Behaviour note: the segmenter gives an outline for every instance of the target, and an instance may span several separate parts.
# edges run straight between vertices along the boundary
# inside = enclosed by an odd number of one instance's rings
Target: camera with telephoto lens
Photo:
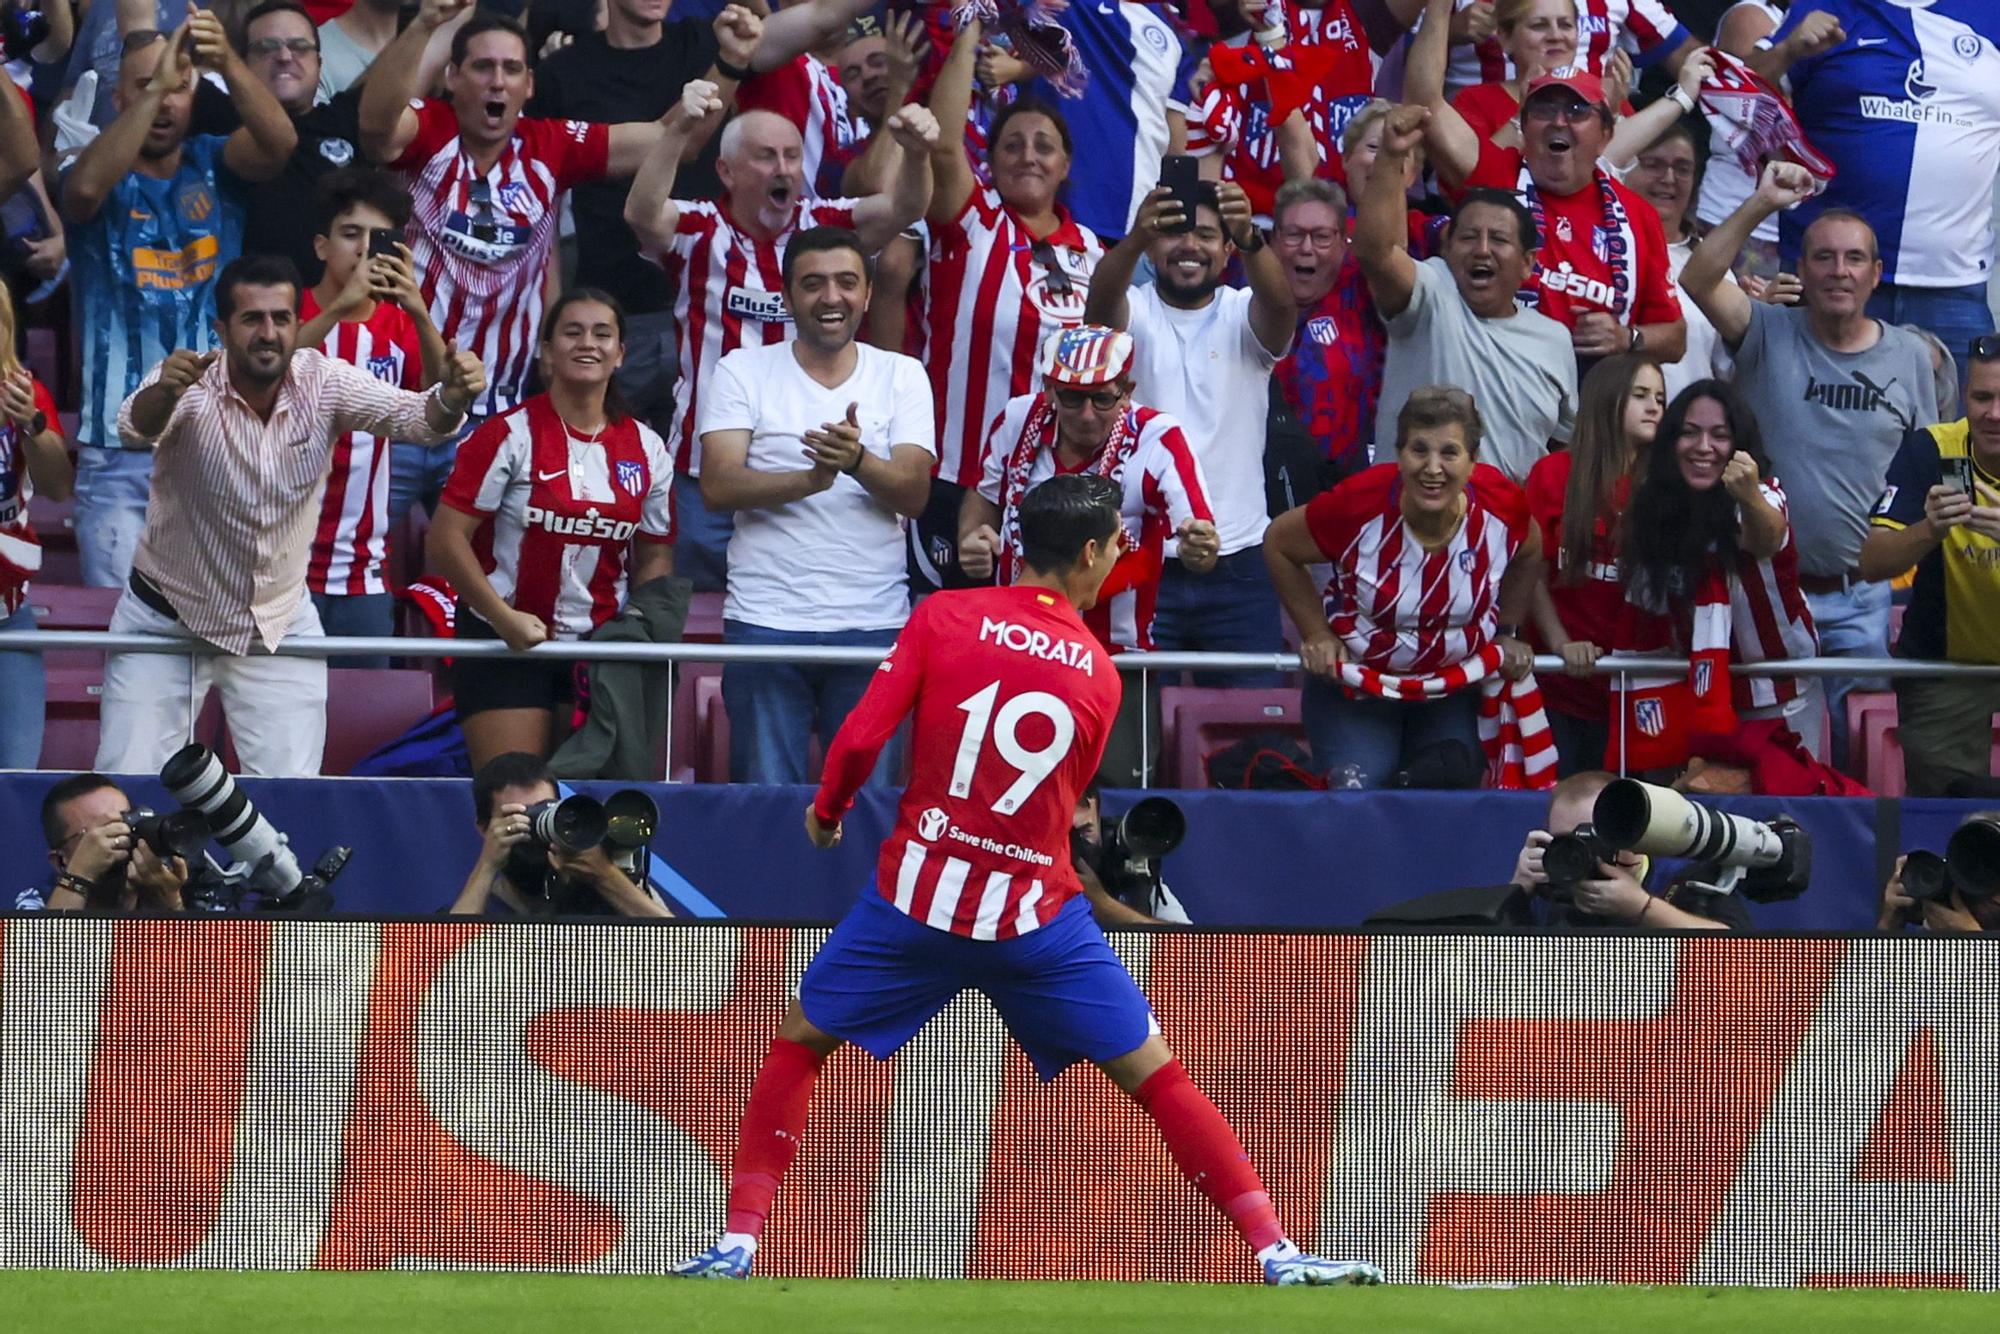
[[[33,50],[48,38],[49,22],[43,9],[15,3],[9,3],[0,8],[0,52],[8,62],[27,59]]]
[[[1906,857],[1902,874],[1903,893],[1919,902],[1948,902],[1954,886],[1967,903],[1989,899],[2000,893],[2000,815],[1974,815],[1952,833],[1942,857],[1926,850],[1911,851]]]
[[[163,813],[144,807],[136,807],[125,812],[119,817],[131,830],[135,845],[143,843],[164,862],[178,857],[192,868],[209,840],[209,824],[201,812],[185,810]]]
[[[308,916],[326,915],[332,908],[331,883],[345,867],[352,849],[338,846],[321,855],[310,872],[302,871],[286,837],[266,820],[208,747],[194,742],[171,757],[161,771],[161,781],[175,800],[206,818],[207,833],[235,859],[229,867],[219,869],[214,888],[189,905],[201,911],[234,912],[247,911]]]
[[[1546,882],[1542,892],[1553,902],[1573,903],[1575,886],[1596,877],[1600,863],[1613,863],[1621,849],[1598,833],[1593,825],[1587,822],[1575,827],[1570,833],[1552,837],[1544,851],[1543,865]]]
[[[1151,913],[1161,881],[1161,859],[1178,848],[1186,836],[1187,823],[1184,811],[1168,797],[1154,796],[1141,799],[1116,819],[1101,822],[1101,841],[1094,846],[1074,830],[1072,836],[1072,859],[1090,865],[1109,894],[1135,908]]]
[[[560,912],[591,913],[603,909],[593,893],[569,893],[548,861],[552,850],[570,856],[602,846],[610,862],[643,886],[642,860],[659,826],[659,810],[653,799],[640,789],[622,789],[601,802],[581,793],[537,802],[527,807],[528,835],[511,853],[502,871],[518,889],[548,902]]]
[[[1758,903],[1793,899],[1806,890],[1811,874],[1811,841],[1796,821],[1782,815],[1764,823],[1689,801],[1680,792],[1630,779],[1618,779],[1604,788],[1593,807],[1593,830],[1613,847],[1658,857],[1684,858],[1698,863],[1706,879],[1684,881],[1691,887],[1714,893],[1738,893]]]

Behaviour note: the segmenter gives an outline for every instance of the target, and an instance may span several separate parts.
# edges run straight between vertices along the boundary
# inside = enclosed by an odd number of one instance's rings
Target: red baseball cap
[[[1588,104],[1610,111],[1602,80],[1583,67],[1559,67],[1530,81],[1522,102],[1523,106],[1544,90],[1555,87],[1564,88],[1574,93]]]

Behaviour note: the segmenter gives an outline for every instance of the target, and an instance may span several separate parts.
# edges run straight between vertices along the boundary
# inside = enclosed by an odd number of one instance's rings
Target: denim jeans
[[[311,598],[320,616],[323,634],[329,637],[392,637],[395,632],[395,599],[393,594],[384,592],[377,594],[339,595],[312,593]],[[364,655],[329,659],[328,666],[336,668],[387,668],[392,664],[389,655]]]
[[[1220,558],[1211,573],[1194,575],[1176,559],[1164,562],[1152,627],[1155,648],[1161,651],[1196,652],[1281,653],[1285,651],[1279,607],[1260,544]],[[1267,673],[1194,673],[1197,686],[1271,687],[1283,684],[1282,674],[1274,670]]]
[[[809,782],[809,741],[817,733],[824,750],[877,673],[873,665],[833,666],[733,662],[724,667],[722,690],[730,728],[730,777],[733,782],[804,784]],[[786,631],[724,619],[724,644],[815,646],[890,646],[899,632],[892,629],[814,632]],[[900,784],[901,742],[893,739],[883,751],[867,785],[887,788]]]
[[[1867,314],[1894,324],[1916,324],[1931,331],[1941,339],[1956,361],[1961,392],[1967,376],[1969,346],[1974,338],[1994,331],[1995,326],[1985,284],[1956,288],[1927,288],[1885,283],[1878,287],[1867,305]],[[1946,420],[1958,416],[1956,410],[1944,413]]]
[[[1349,697],[1341,686],[1310,676],[1303,687],[1301,702],[1302,717],[1315,766],[1324,774],[1351,764],[1358,769],[1363,787],[1380,787],[1423,748],[1446,740],[1459,739],[1478,751],[1478,690],[1469,689],[1429,702],[1392,701],[1371,696]]]
[[[433,446],[401,442],[392,443],[388,513],[391,526],[399,524],[412,504],[421,502],[427,513],[433,514],[453,470],[459,445],[489,418],[469,415],[450,442]]]
[[[130,575],[133,558],[143,532],[154,458],[150,451],[82,447],[79,451],[76,473],[74,518],[83,583],[95,587],[123,587]]]
[[[1822,657],[1886,657],[1892,591],[1886,582],[1868,583],[1855,582],[1842,591],[1806,594],[1817,631]],[[1886,687],[1879,678],[1850,678],[1822,677],[1829,717],[1828,755],[1835,767],[1844,767],[1849,758],[1845,698],[1853,690],[1880,690]]]
[[[727,568],[727,550],[734,531],[733,512],[709,510],[702,499],[698,478],[677,473],[673,485],[675,520],[675,573],[690,580],[697,591],[718,591],[724,588]]]
[[[34,769],[38,765],[42,748],[46,705],[46,686],[42,656],[34,652],[0,652],[0,769]],[[24,601],[16,612],[0,620],[0,631],[34,631],[37,625],[31,602]]]
[[[666,438],[676,409],[675,391],[678,374],[678,354],[675,319],[671,310],[627,315],[624,359],[613,380],[627,410]]]

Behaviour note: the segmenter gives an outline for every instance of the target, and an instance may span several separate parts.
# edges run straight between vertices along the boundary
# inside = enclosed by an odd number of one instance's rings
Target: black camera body
[[[1553,902],[1572,903],[1576,884],[1596,877],[1599,863],[1614,863],[1621,848],[1597,832],[1593,824],[1583,823],[1567,834],[1553,837],[1544,851],[1543,865],[1546,882],[1544,893]]]
[[[2000,894],[2000,817],[1980,814],[1965,821],[1949,838],[1944,856],[1918,849],[1906,855],[1902,876],[1903,893],[1919,902],[1948,902],[1955,887],[1967,903],[1990,899]]]
[[[597,915],[603,911],[603,901],[591,887],[571,883],[549,864],[552,850],[571,855],[602,847],[612,863],[643,887],[646,878],[643,860],[660,824],[658,806],[646,793],[636,788],[619,790],[602,802],[583,793],[536,802],[527,809],[529,836],[513,848],[501,872],[522,895],[540,901],[557,915]]]
[[[210,830],[207,818],[197,811],[184,810],[163,813],[144,807],[136,807],[122,813],[120,818],[131,830],[135,844],[143,843],[163,861],[179,858],[193,867],[209,840]]]
[[[1072,860],[1091,867],[1108,894],[1129,906],[1151,913],[1155,909],[1161,884],[1161,860],[1180,846],[1188,830],[1185,814],[1178,804],[1163,796],[1146,796],[1114,820],[1101,822],[1101,841],[1093,844],[1078,831],[1072,831]]]

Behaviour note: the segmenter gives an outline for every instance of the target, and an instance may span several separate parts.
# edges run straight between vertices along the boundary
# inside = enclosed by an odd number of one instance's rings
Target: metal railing
[[[272,650],[276,656],[328,659],[350,657],[577,660],[665,665],[744,662],[871,666],[883,660],[885,648],[775,645],[734,645],[704,642],[650,644],[550,641],[526,650],[512,650],[503,641],[389,637],[293,637]],[[2000,664],[1970,664],[1886,658],[1818,658],[1731,665],[1731,674],[1746,677],[1938,678],[2000,680]],[[0,651],[76,650],[195,657],[220,656],[224,651],[197,639],[95,631],[0,631]],[[1139,676],[1141,692],[1150,698],[1154,673],[1212,672],[1233,674],[1301,671],[1298,654],[1134,652],[1113,655],[1112,662],[1121,673]],[[1625,689],[1632,679],[1683,676],[1690,670],[1688,660],[1661,656],[1607,655],[1594,664],[1593,675],[1618,677],[1618,689]],[[1153,772],[1152,718],[1149,709],[1141,711],[1141,766],[1144,774]],[[1532,661],[1537,674],[1560,675],[1566,667],[1559,655],[1539,655]],[[668,693],[666,770],[672,776],[674,691]]]

